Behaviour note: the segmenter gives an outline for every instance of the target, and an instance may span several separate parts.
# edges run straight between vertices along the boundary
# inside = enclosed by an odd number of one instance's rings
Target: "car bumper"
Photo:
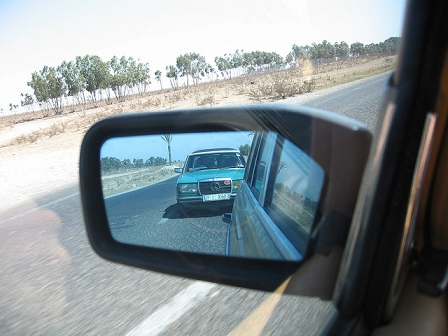
[[[203,196],[188,196],[190,197],[185,196],[177,197],[177,202],[186,208],[196,209],[200,209],[218,207],[232,206],[234,202],[236,194],[231,194],[229,200],[224,200],[204,201]]]

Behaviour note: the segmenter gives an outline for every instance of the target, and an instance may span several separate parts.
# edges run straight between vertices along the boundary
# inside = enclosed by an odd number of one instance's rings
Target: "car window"
[[[288,140],[284,140],[280,158],[277,164],[275,178],[272,183],[273,187],[272,198],[270,204],[274,211],[287,221],[293,223],[293,227],[298,227],[308,233],[310,233],[317,210],[325,175],[323,169],[316,162]]]
[[[187,160],[184,169],[185,173],[206,169],[215,169],[238,168],[245,168],[246,164],[244,158],[241,154],[234,152],[223,152],[221,153],[190,155]]]
[[[313,225],[316,219],[320,197],[325,177],[324,170],[308,155],[295,145],[288,140],[284,140],[282,146],[278,148],[274,159],[272,163],[272,169],[276,169],[271,174],[270,180],[267,183],[267,197],[264,209],[269,217],[282,232],[289,241],[303,255],[305,255],[308,245]]]

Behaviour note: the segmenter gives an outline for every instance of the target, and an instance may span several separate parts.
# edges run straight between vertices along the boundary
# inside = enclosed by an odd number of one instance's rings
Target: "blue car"
[[[178,179],[176,186],[176,196],[178,205],[182,208],[192,209],[225,207],[232,206],[235,197],[240,188],[244,174],[246,163],[244,158],[239,151],[231,148],[216,148],[199,150],[192,153],[187,157],[183,168],[175,168],[175,172],[181,174]]]

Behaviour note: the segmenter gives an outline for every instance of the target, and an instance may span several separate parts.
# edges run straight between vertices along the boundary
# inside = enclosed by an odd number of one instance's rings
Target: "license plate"
[[[210,195],[203,195],[203,200],[204,202],[213,201],[230,200],[230,194],[212,194]]]

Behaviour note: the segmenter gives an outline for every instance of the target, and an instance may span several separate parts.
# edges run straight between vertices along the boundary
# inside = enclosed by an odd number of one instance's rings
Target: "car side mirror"
[[[314,109],[273,104],[247,106],[143,113],[117,116],[100,121],[87,132],[82,144],[80,160],[80,181],[82,202],[88,238],[94,250],[107,260],[174,275],[257,289],[274,290],[286,279],[311,262],[315,255],[327,255],[344,246],[370,146],[371,134],[364,125],[348,118]]]

